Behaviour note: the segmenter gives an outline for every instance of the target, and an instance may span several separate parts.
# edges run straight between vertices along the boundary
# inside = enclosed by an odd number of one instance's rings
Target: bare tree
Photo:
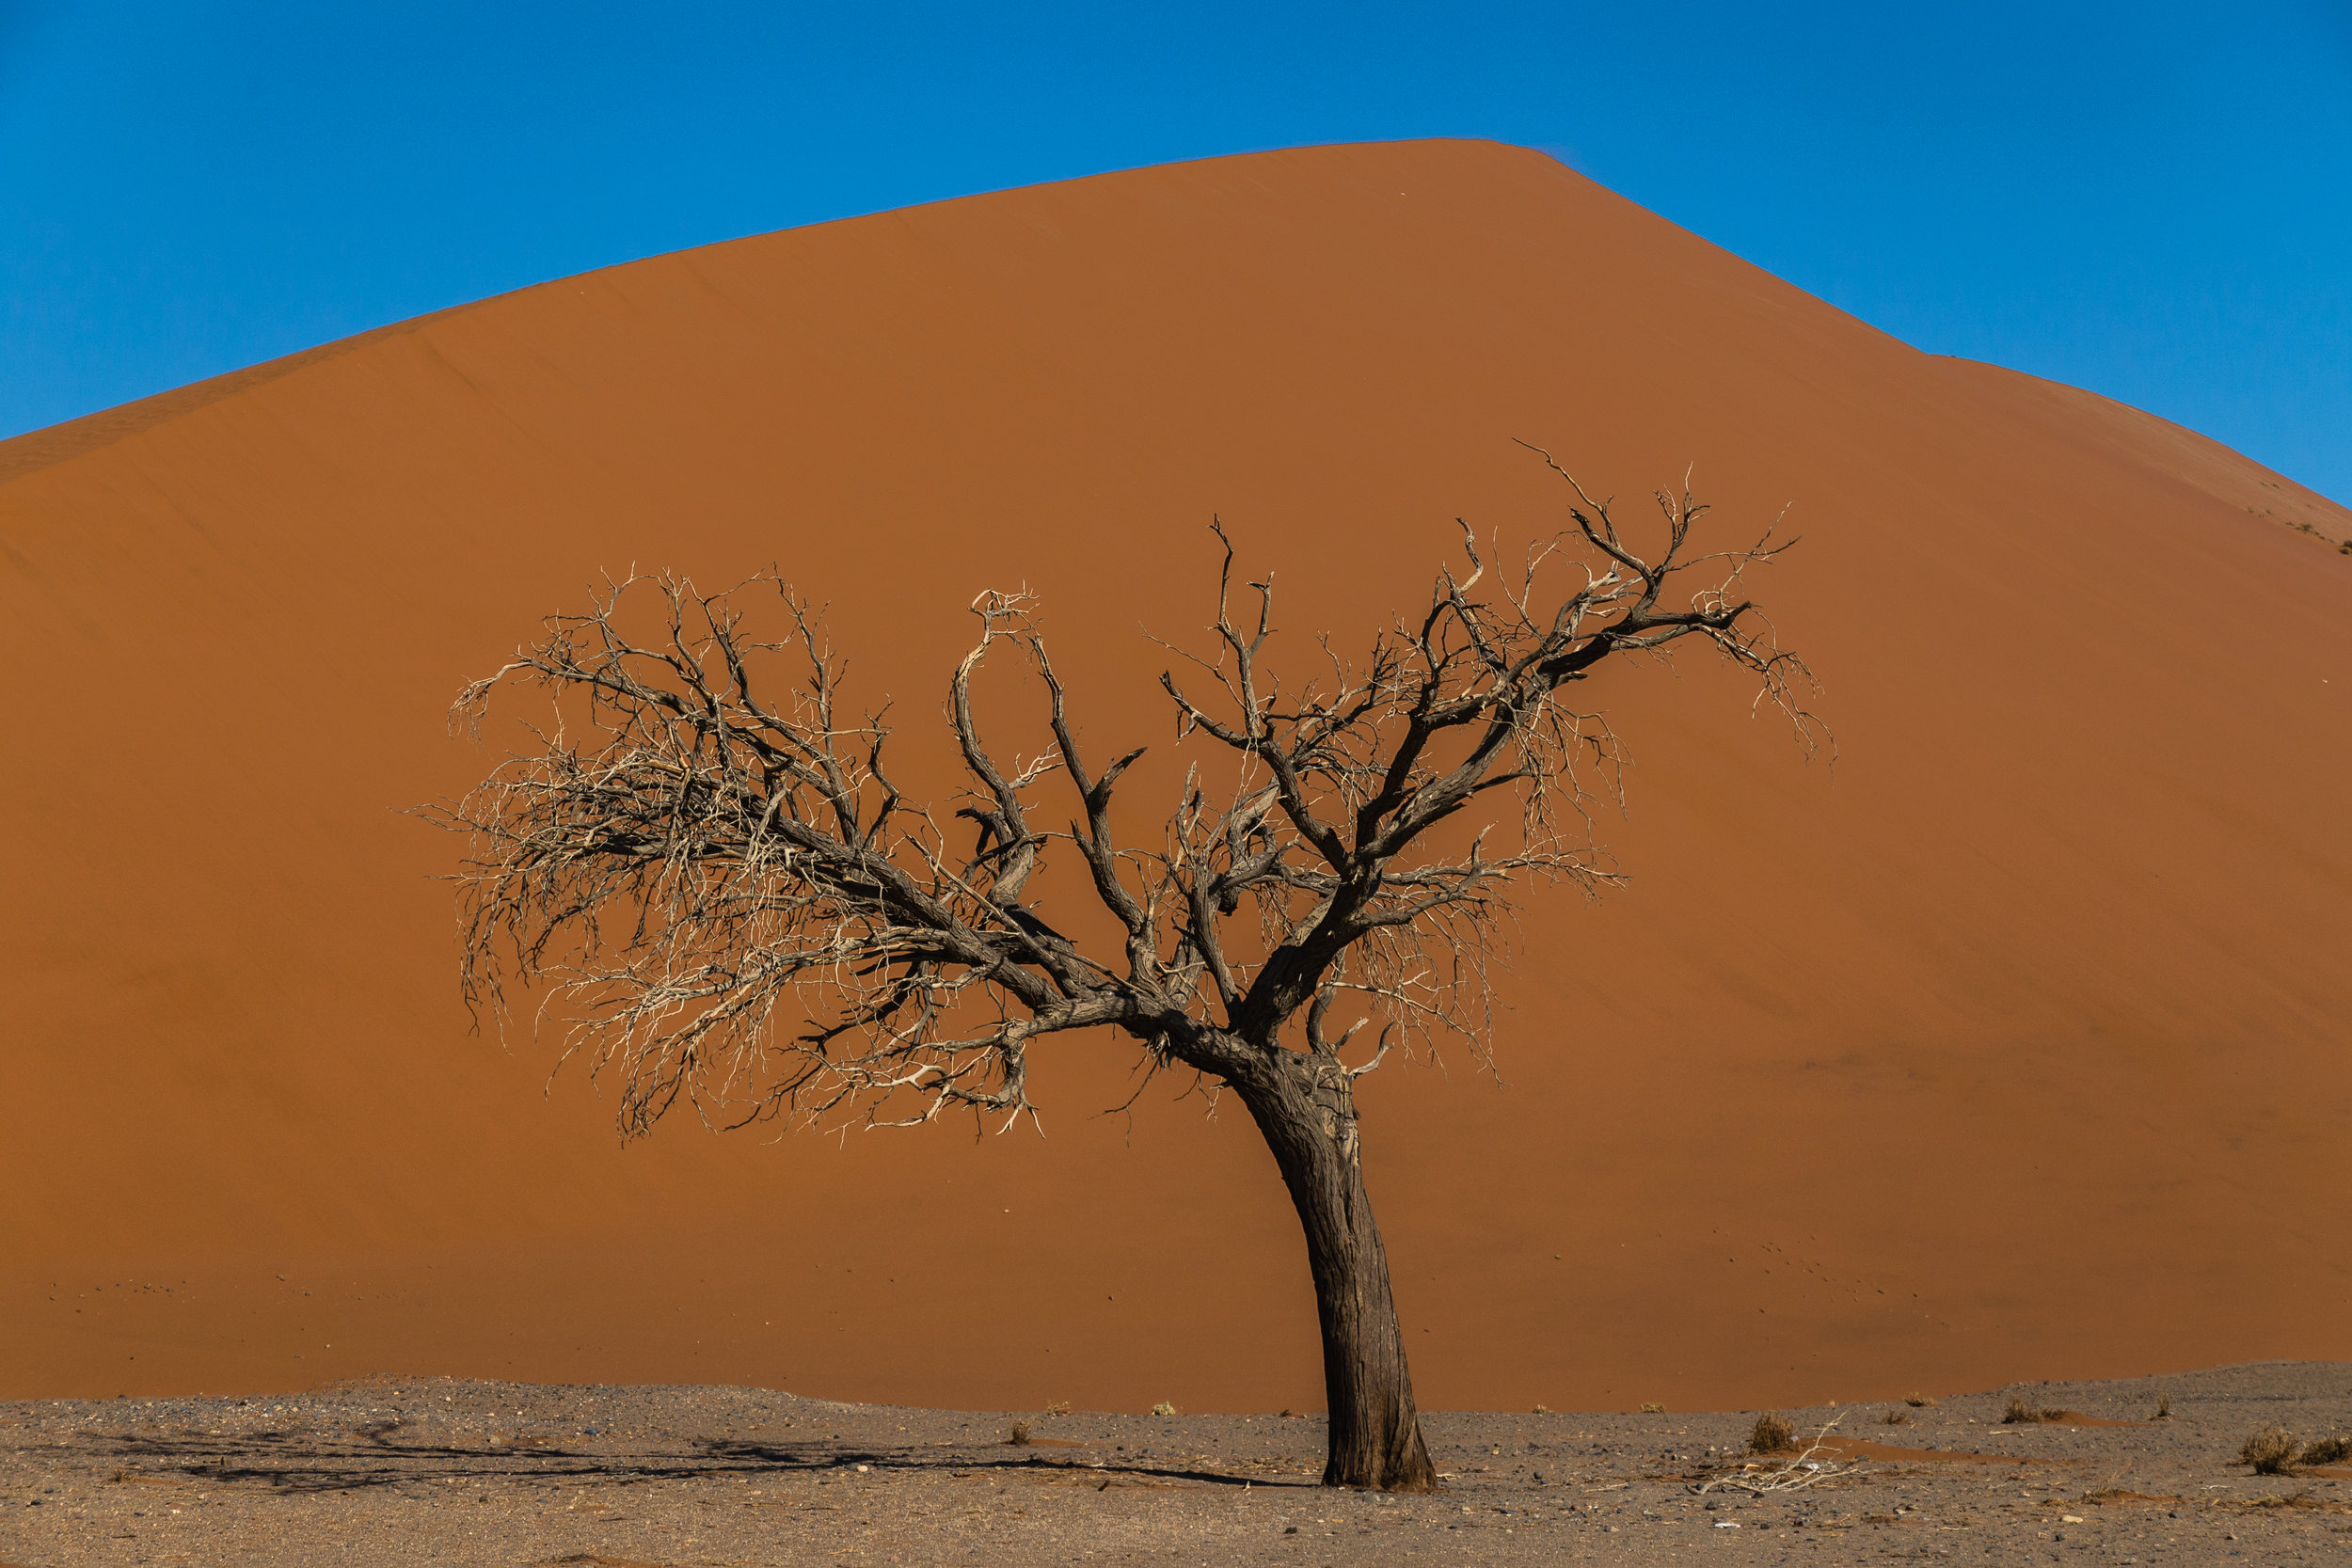
[[[960,1110],[1004,1120],[1030,1116],[1031,1049],[1048,1037],[1092,1029],[1240,1099],[1274,1153],[1303,1226],[1318,1305],[1329,1415],[1327,1485],[1433,1489],[1381,1240],[1363,1184],[1354,1085],[1397,1048],[1411,1055],[1454,1036],[1486,1055],[1499,918],[1516,883],[1554,879],[1592,891],[1622,879],[1589,837],[1588,803],[1616,791],[1619,748],[1603,719],[1566,699],[1609,662],[1699,637],[1748,672],[1810,744],[1806,669],[1774,643],[1741,578],[1786,546],[1692,554],[1689,536],[1705,507],[1661,491],[1662,538],[1643,547],[1546,453],[1571,490],[1574,529],[1495,575],[1467,526],[1464,571],[1439,573],[1427,603],[1350,661],[1323,640],[1303,679],[1276,675],[1271,579],[1237,585],[1225,533],[1212,647],[1161,676],[1186,769],[1156,843],[1122,844],[1113,831],[1112,794],[1144,749],[1090,766],[1025,594],[987,592],[974,605],[980,634],[949,678],[946,709],[967,784],[936,808],[906,799],[888,775],[882,720],[846,712],[820,617],[771,574],[711,595],[675,577],[612,582],[586,614],[555,616],[510,665],[463,692],[456,710],[477,727],[494,689],[516,681],[554,692],[556,724],[437,819],[472,837],[460,889],[467,996],[503,1011],[505,980],[546,987],[542,1015],[562,1021],[563,1055],[618,1084],[622,1135],[642,1135],[684,1098],[707,1122],[910,1125]],[[1038,686],[1051,739],[1026,763],[992,749],[974,716],[972,680],[986,660],[1010,657]],[[1024,896],[1051,845],[1081,860],[1106,940],[1080,942],[1046,925]],[[753,601],[773,594],[780,641],[753,637]],[[1049,784],[1071,804],[1042,818]],[[1343,1054],[1369,1022],[1376,1043]]]

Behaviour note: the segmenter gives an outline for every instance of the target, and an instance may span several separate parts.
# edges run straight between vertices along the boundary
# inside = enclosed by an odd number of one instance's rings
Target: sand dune
[[[2207,440],[2086,393],[1914,351],[1524,150],[1453,142],[1316,149],[1120,174],[739,241],[548,283],[0,445],[0,640],[8,666],[0,1050],[10,1085],[0,1209],[0,1394],[294,1387],[378,1370],[557,1381],[754,1383],[829,1397],[974,1407],[1307,1407],[1321,1388],[1296,1224],[1248,1125],[1155,1093],[1123,1119],[1124,1053],[1074,1047],[1046,1072],[1047,1139],[952,1130],[771,1144],[679,1126],[624,1152],[586,1086],[467,1032],[443,875],[456,848],[402,809],[466,785],[493,753],[444,732],[449,698],[604,570],[669,566],[715,582],[773,562],[832,610],[862,689],[928,734],[974,592],[1028,583],[1102,746],[1162,738],[1148,641],[1200,626],[1213,512],[1284,585],[1287,629],[1355,637],[1423,588],[1458,515],[1519,535],[1558,525],[1560,494],[1511,438],[1550,446],[1599,489],[1635,498],[1690,466],[1727,532],[1788,513],[1805,543],[1766,584],[1776,622],[1823,674],[1841,759],[1811,767],[1711,668],[1621,673],[1604,696],[1637,757],[1627,816],[1605,826],[1636,885],[1598,905],[1536,899],[1492,1079],[1407,1068],[1367,1081],[1369,1154],[1425,1407],[1725,1407],[2352,1353],[2344,1130],[2351,1120],[2352,569],[2344,511]]]

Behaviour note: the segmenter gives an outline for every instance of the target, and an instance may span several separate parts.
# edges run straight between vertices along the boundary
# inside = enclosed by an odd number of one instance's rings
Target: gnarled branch
[[[970,822],[970,854],[959,852],[931,811],[908,804],[884,770],[891,729],[881,713],[847,718],[822,619],[771,572],[716,594],[680,578],[609,579],[586,613],[563,616],[456,705],[477,728],[492,692],[534,686],[554,699],[552,727],[533,732],[536,745],[434,813],[473,849],[460,879],[465,986],[470,1000],[504,1016],[507,981],[540,987],[564,1035],[562,1057],[619,1080],[625,1133],[636,1135],[683,1099],[708,1119],[882,1124],[931,1120],[952,1108],[1001,1117],[1035,1115],[1027,1094],[1029,1048],[1050,1035],[1104,1027],[1213,1078],[1299,1048],[1352,1078],[1398,1047],[1466,1037],[1483,1053],[1492,1028],[1487,981],[1513,889],[1532,879],[1598,890],[1623,879],[1589,833],[1593,800],[1614,796],[1624,758],[1597,711],[1569,700],[1615,654],[1659,655],[1701,638],[1756,681],[1809,747],[1820,732],[1803,702],[1812,681],[1747,596],[1744,575],[1788,546],[1693,555],[1692,495],[1659,493],[1662,539],[1645,543],[1555,462],[1574,528],[1499,571],[1500,546],[1463,527],[1464,572],[1440,571],[1422,610],[1397,619],[1359,661],[1322,645],[1306,678],[1287,688],[1273,663],[1272,579],[1246,582],[1255,613],[1235,617],[1234,547],[1223,527],[1213,652],[1162,676],[1186,768],[1157,844],[1122,846],[1110,806],[1145,751],[1090,773],[1026,593],[991,593],[974,602],[981,631],[949,681],[946,713],[968,781],[947,824]],[[992,657],[1010,655],[1044,690],[1049,744],[1027,762],[999,763],[974,713],[972,683]],[[1066,842],[1120,934],[1119,953],[1090,952],[1037,912],[1047,848]],[[1367,1023],[1381,1022],[1377,1054],[1338,1069],[1338,1053]],[[1038,817],[1046,790],[1069,790],[1075,811]],[[1334,1040],[1326,1015],[1345,1001],[1362,1013]],[[766,599],[781,635],[752,634]]]

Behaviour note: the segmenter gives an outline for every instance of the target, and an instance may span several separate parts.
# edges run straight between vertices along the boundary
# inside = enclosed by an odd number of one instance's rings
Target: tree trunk
[[[1278,1162],[1303,1226],[1317,1300],[1328,1410],[1328,1450],[1324,1484],[1410,1492],[1437,1491],[1438,1482],[1421,1433],[1383,1243],[1363,1185],[1352,1083],[1335,1059],[1277,1051],[1253,1081],[1234,1084]]]

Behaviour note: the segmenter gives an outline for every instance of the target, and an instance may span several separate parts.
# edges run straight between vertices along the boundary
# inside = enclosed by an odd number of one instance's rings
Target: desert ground
[[[309,1564],[408,1562],[734,1565],[837,1562],[1228,1564],[1881,1561],[1886,1560],[2173,1564],[2343,1561],[2352,1547],[2352,1466],[2261,1477],[2234,1459],[2247,1435],[2275,1424],[2305,1439],[2352,1431],[2352,1365],[2272,1363],[2127,1381],[2034,1385],[1969,1395],[1785,1411],[1800,1440],[1772,1456],[1749,1452],[1756,1413],[1445,1413],[1425,1418],[1446,1488],[1435,1496],[1386,1496],[1320,1488],[1320,1418],[946,1411],[838,1403],[744,1386],[548,1386],[432,1378],[369,1380],[289,1398],[17,1402],[0,1406],[0,1560],[32,1568],[156,1563]],[[2056,1418],[2026,1425],[2003,1420],[2013,1400]]]

